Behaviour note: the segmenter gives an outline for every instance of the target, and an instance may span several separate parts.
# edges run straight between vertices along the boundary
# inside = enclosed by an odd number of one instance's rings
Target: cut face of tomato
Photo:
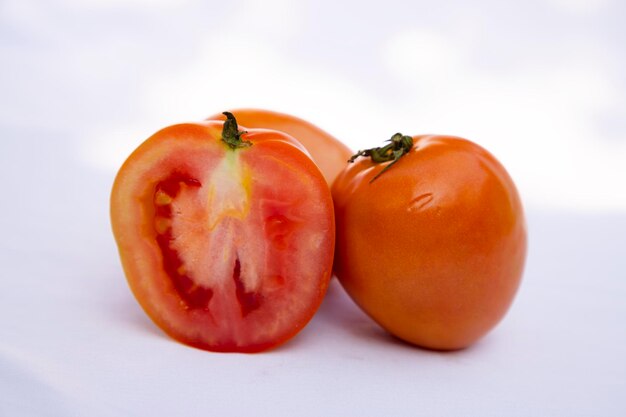
[[[112,193],[111,206],[112,222],[122,261],[131,289],[146,312],[168,334],[185,343],[208,350],[251,352],[260,351],[284,342],[301,330],[319,307],[331,274],[334,245],[334,219],[330,193],[322,175],[308,156],[277,132],[250,130],[245,137],[252,145],[241,149],[231,149],[221,141],[222,121],[173,126],[158,133],[143,144],[131,155],[118,174]]]

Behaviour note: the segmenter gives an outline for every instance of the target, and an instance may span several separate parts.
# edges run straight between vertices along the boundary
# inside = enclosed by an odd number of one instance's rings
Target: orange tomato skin
[[[389,163],[375,164],[368,158],[359,158],[339,175],[332,188],[337,230],[336,238],[335,273],[350,296],[365,312],[390,333],[410,343],[430,349],[449,350],[465,348],[481,338],[502,319],[512,302],[521,280],[526,254],[527,236],[522,204],[514,183],[502,165],[489,153],[477,145],[464,139],[446,136],[425,135],[414,137],[413,149],[373,182],[369,181]]]
[[[282,131],[296,138],[307,150],[322,172],[329,186],[344,167],[346,162],[353,153],[348,147],[328,133],[313,124],[302,119],[288,114],[259,109],[236,109],[230,111],[236,117],[240,124],[249,128],[264,128]],[[225,116],[220,113],[207,118],[211,120],[224,120]]]
[[[171,337],[185,344],[210,351],[254,353],[276,347],[294,337],[310,320],[321,304],[331,276],[334,247],[334,218],[331,196],[322,174],[297,141],[281,132],[241,128],[249,132],[243,137],[254,145],[247,148],[232,151],[220,140],[223,121],[207,121],[170,126],[156,133],[140,145],[128,158],[118,172],[112,189],[110,205],[111,224],[128,284],[140,305],[155,324]],[[157,245],[159,230],[155,199],[160,185],[172,172],[182,171],[191,177],[202,179],[202,185],[194,188],[181,187],[180,196],[171,196],[172,200],[198,201],[197,205],[187,204],[192,209],[182,214],[177,224],[188,223],[178,241],[185,241],[177,249],[185,267],[198,285],[209,285],[214,293],[207,308],[194,308],[186,304],[164,267],[166,254]],[[220,226],[208,221],[213,213],[205,206],[213,191],[207,189],[219,166],[235,154],[242,173],[251,173],[245,183],[233,179],[241,195],[247,195],[249,210],[225,207],[224,221],[228,245],[215,245],[211,251],[223,256],[222,265],[208,262],[201,243]],[[240,315],[233,275],[233,266],[246,291],[256,283],[247,281],[246,271],[260,270],[256,291],[263,299],[253,312]],[[272,213],[282,215],[279,224],[270,222],[262,210],[264,206]],[[285,276],[273,276],[268,272],[281,263]],[[214,276],[218,267],[226,270],[225,279]],[[289,216],[295,219],[292,230],[285,227]],[[172,210],[172,219],[178,216],[177,210]]]

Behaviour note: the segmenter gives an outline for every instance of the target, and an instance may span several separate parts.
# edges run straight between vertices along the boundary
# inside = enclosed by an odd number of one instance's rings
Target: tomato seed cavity
[[[195,187],[200,187],[201,183],[197,180],[179,173],[173,173],[166,179],[157,184],[154,196],[155,216],[155,229],[157,233],[156,241],[163,255],[163,268],[172,281],[174,287],[181,298],[190,309],[207,309],[213,294],[213,290],[196,284],[185,272],[184,265],[177,252],[170,247],[170,242],[175,239],[172,234],[171,222],[172,212],[170,204],[176,196],[180,190],[181,183]]]
[[[236,287],[236,295],[240,305],[242,316],[245,317],[253,311],[260,307],[263,297],[260,293],[253,291],[246,291],[241,278],[241,267],[240,260],[237,258],[234,265],[233,277]]]

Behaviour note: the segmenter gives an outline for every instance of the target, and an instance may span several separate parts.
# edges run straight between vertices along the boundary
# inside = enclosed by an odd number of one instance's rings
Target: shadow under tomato
[[[403,343],[386,332],[364,313],[359,308],[348,296],[336,279],[333,279],[330,285],[325,298],[315,318],[321,325],[331,327],[336,331],[345,332],[349,335],[361,339],[366,339],[371,342],[382,343]]]
[[[325,326],[333,327],[337,331],[346,332],[349,336],[363,340],[367,343],[383,344],[389,346],[399,349],[427,354],[440,355],[447,355],[463,353],[474,349],[473,345],[465,349],[449,350],[443,350],[431,349],[415,345],[405,341],[387,332],[361,310],[350,298],[335,278],[331,283],[325,299],[317,314],[317,319]]]

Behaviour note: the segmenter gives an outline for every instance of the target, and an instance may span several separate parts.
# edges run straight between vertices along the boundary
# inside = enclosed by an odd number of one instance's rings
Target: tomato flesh
[[[215,130],[198,126],[192,135],[158,134],[144,143],[121,169],[112,194],[112,222],[124,267],[130,286],[145,311],[166,332],[182,342],[208,350],[254,352],[280,344],[295,335],[310,319],[320,304],[330,278],[334,245],[334,218],[330,193],[323,177],[313,162],[298,148],[282,140],[279,133],[248,133],[253,146],[243,150],[230,150],[215,137]],[[206,122],[209,128],[223,122]]]

